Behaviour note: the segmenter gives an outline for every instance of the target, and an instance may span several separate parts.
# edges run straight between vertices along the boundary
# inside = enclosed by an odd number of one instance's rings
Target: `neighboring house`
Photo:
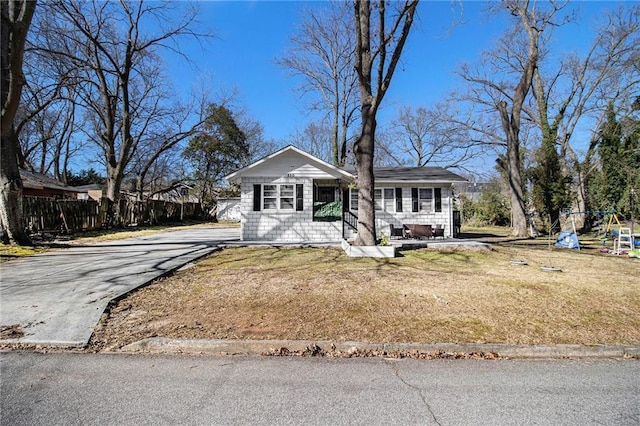
[[[78,192],[75,188],[67,186],[54,178],[44,174],[30,171],[25,169],[20,169],[20,174],[23,185],[23,196],[40,197],[60,199],[76,199]]]
[[[151,199],[156,200],[173,202],[180,203],[199,203],[200,199],[195,195],[193,195],[189,192],[194,188],[190,186],[182,183],[174,187],[167,188],[163,190],[155,192],[151,197]]]
[[[103,190],[102,185],[97,183],[90,184],[77,186],[73,187],[78,191],[77,198],[81,200],[89,200],[100,201],[103,196]]]
[[[473,202],[478,202],[482,194],[487,188],[491,185],[487,183],[473,182],[462,182],[460,183],[456,183],[454,187],[458,197],[463,196],[467,199]]]
[[[352,219],[357,216],[358,202],[357,177],[354,172],[341,169],[292,146],[289,146],[227,176],[227,180],[241,187],[241,240],[337,242],[352,235],[355,223]],[[400,227],[404,224],[417,224],[444,225],[446,237],[453,237],[453,196],[452,185],[456,182],[466,182],[464,178],[439,167],[379,168],[374,170],[375,182],[376,226],[379,237],[383,231],[389,236],[389,224]]]

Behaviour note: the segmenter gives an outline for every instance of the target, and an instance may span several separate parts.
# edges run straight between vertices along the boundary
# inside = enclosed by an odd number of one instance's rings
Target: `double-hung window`
[[[350,208],[353,212],[358,210],[358,189],[350,189]]]
[[[418,203],[419,207],[419,211],[424,212],[433,212],[433,193],[431,188],[419,188]]]
[[[385,211],[390,212],[394,212],[395,210],[395,189],[393,188],[384,188],[383,191],[383,206]]]
[[[442,212],[442,193],[441,188],[412,188],[412,212]]]
[[[263,185],[263,208],[266,210],[276,210],[278,203],[278,185]]]
[[[376,211],[398,212],[402,212],[402,188],[376,188],[374,191],[374,206]],[[358,211],[358,189],[351,189],[350,192],[349,206],[351,211]]]
[[[294,185],[279,185],[280,191],[280,207],[279,205],[280,210],[294,210]]]
[[[375,209],[379,211],[383,210],[389,212],[402,211],[397,209],[397,203],[396,190],[401,191],[401,189],[391,188],[381,188],[377,189],[374,189],[374,199]],[[401,192],[400,194],[400,203],[401,201]]]
[[[374,202],[375,210],[380,211],[378,210],[383,210],[383,196],[382,189],[374,189]]]
[[[295,197],[294,186],[293,184],[265,184],[263,187],[263,206],[264,210],[294,210],[294,201]]]

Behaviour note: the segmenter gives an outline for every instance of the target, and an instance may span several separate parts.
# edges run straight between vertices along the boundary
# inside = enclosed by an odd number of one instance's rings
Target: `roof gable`
[[[226,179],[231,182],[238,182],[243,177],[278,177],[291,175],[294,176],[302,176],[316,178],[332,178],[353,179],[353,175],[345,170],[338,168],[303,151],[292,146],[288,146],[280,150],[255,162],[250,165],[227,176]]]

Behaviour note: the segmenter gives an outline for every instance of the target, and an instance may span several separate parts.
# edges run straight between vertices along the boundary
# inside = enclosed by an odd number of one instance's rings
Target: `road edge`
[[[177,339],[154,337],[134,342],[119,349],[118,352],[124,353],[239,355],[301,356],[352,357],[430,358],[534,359],[567,358],[609,358],[640,359],[640,346],[626,345],[571,345],[567,344],[546,346],[541,345],[467,344],[442,343],[434,344],[415,344],[395,343],[373,344],[362,342],[343,342],[296,340],[218,340],[196,339]]]

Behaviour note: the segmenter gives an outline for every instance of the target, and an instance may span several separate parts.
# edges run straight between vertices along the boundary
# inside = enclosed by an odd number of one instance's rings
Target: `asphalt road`
[[[77,246],[4,263],[0,267],[0,325],[6,326],[18,324],[24,337],[4,341],[65,346],[85,346],[109,301],[213,251],[222,243],[239,240],[239,228],[196,228],[86,246]]]
[[[177,425],[247,424],[262,425],[411,424],[432,425],[640,425],[640,362],[636,360],[521,360],[517,361],[451,360],[418,361],[414,360],[234,357],[148,355],[0,352],[1,394],[1,425]]]

